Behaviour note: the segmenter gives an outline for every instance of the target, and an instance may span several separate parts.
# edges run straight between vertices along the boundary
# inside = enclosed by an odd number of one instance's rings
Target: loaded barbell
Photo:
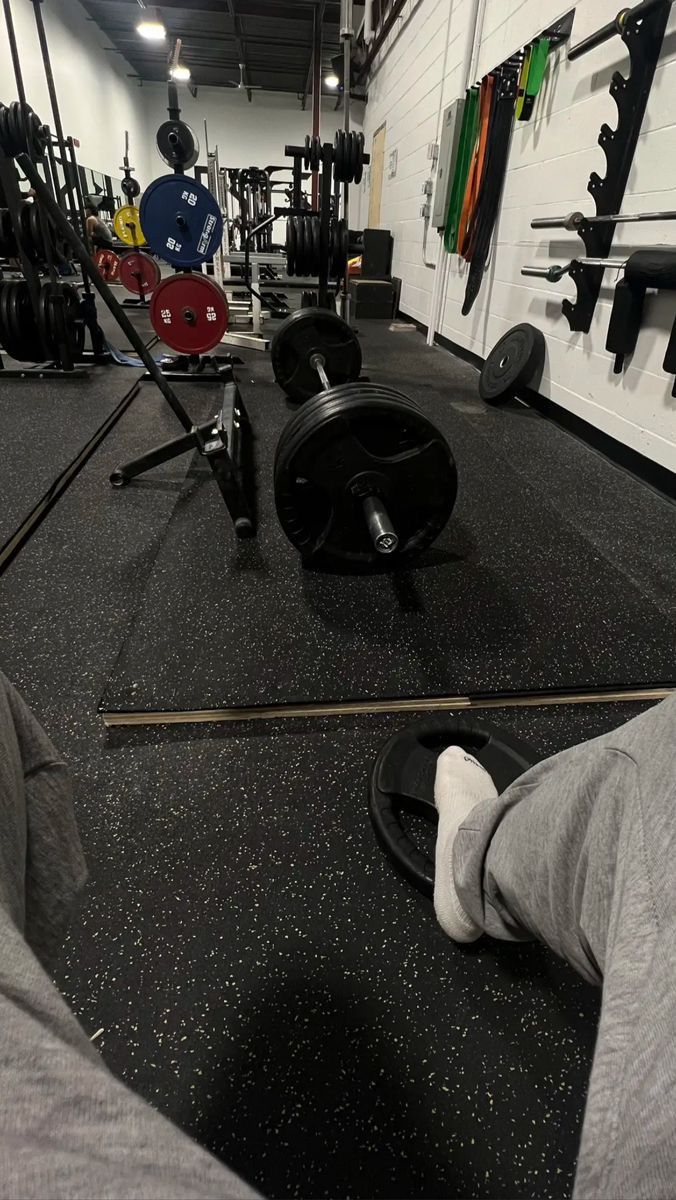
[[[278,383],[293,399],[306,400],[314,380],[315,396],[289,421],[277,446],[274,470],[275,501],[279,520],[288,539],[308,562],[331,569],[365,568],[407,560],[427,548],[441,532],[451,514],[457,492],[457,473],[452,452],[438,429],[410,398],[392,388],[359,380],[361,353],[359,342],[351,327],[328,309],[299,309],[280,326],[271,345],[272,365]]]

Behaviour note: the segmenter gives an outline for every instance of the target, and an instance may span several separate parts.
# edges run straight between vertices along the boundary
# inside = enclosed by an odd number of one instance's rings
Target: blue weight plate
[[[168,174],[157,179],[146,189],[140,204],[141,224],[148,244],[154,252],[175,267],[194,267],[210,259],[218,249],[222,240],[223,222],[217,202],[209,191],[195,180],[182,174]]]

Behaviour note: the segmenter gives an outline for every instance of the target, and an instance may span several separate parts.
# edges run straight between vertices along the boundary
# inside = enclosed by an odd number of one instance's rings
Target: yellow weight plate
[[[127,205],[117,210],[113,219],[113,227],[118,238],[126,244],[132,246],[143,246],[146,240],[141,229],[139,211],[135,206]]]

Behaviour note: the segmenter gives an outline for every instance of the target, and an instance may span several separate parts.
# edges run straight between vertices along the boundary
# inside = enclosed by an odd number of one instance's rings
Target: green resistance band
[[[521,112],[517,112],[517,119],[521,121],[529,120],[533,112],[535,102],[541,88],[545,75],[550,47],[550,42],[548,38],[540,38],[533,44],[530,54],[530,59]]]
[[[531,62],[533,49],[532,44],[526,48],[520,72],[518,84],[517,98],[515,108],[515,116],[517,120],[521,120],[528,78]]]
[[[466,94],[460,136],[455,161],[455,165],[444,238],[445,250],[450,253],[457,253],[457,242],[459,225],[470,166],[478,129],[479,105],[479,92],[477,88],[470,88]]]

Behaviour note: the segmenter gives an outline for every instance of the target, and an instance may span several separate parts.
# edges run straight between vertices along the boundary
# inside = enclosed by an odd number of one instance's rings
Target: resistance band
[[[549,54],[550,42],[548,38],[539,38],[529,50],[527,57],[528,61],[528,69],[521,106],[517,98],[516,118],[521,121],[527,121],[531,117],[537,97],[543,83]]]
[[[458,231],[457,245],[458,253],[469,261],[473,247],[472,228],[484,170],[489,127],[494,87],[494,77],[490,75],[482,80],[480,93],[479,110],[478,135],[473,153],[463,200]]]
[[[444,241],[446,252],[453,253],[457,252],[458,232],[461,209],[472,155],[476,139],[478,123],[478,92],[475,87],[467,90],[464,106],[461,130],[456,158],[454,175],[451,189]]]
[[[494,104],[490,123],[484,175],[476,210],[473,251],[462,312],[466,316],[470,311],[479,292],[488,255],[493,231],[498,212],[508,162],[517,86],[517,77],[514,71],[505,71],[496,86]]]

